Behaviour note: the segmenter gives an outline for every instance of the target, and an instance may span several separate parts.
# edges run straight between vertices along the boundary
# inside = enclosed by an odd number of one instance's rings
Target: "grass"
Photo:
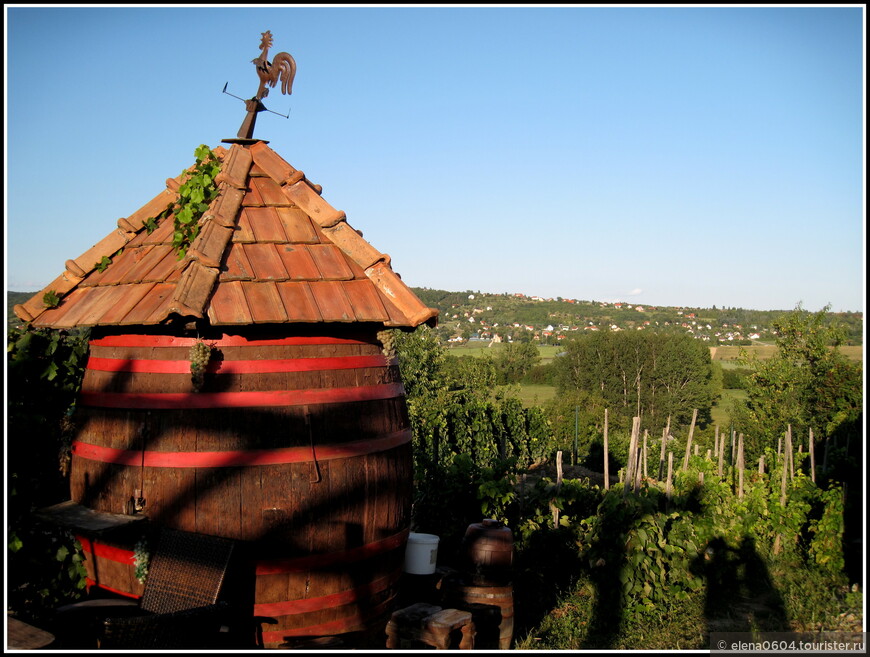
[[[585,577],[581,577],[572,590],[562,596],[534,627],[524,628],[515,637],[514,650],[709,650],[709,632],[746,631],[747,625],[766,630],[782,623],[781,631],[809,632],[830,631],[860,631],[863,614],[862,593],[851,593],[847,587],[803,565],[784,562],[768,563],[773,587],[766,596],[735,600],[735,604],[713,613],[704,610],[708,603],[706,586],[682,601],[671,600],[668,609],[662,609],[639,620],[620,620],[615,614],[605,622],[605,629],[611,630],[608,637],[597,636],[590,627],[597,611],[595,586]]]
[[[519,397],[525,407],[527,407],[544,404],[556,396],[556,387],[542,384],[522,384],[519,388]]]
[[[457,346],[451,346],[447,347],[447,353],[456,356],[470,356],[479,357],[485,354],[495,354],[499,349],[503,348],[504,343],[494,343],[490,348],[489,343],[478,343],[476,344],[464,344]],[[551,362],[557,353],[561,352],[564,348],[551,345],[538,345],[538,349],[541,356],[541,364],[545,364]]]
[[[725,345],[710,348],[712,360],[720,362],[725,367],[731,366],[736,367],[740,365],[736,362],[741,358],[741,350],[750,355],[754,355],[763,360],[771,357],[777,352],[777,346],[769,344],[754,344],[750,346],[737,346]],[[863,362],[863,345],[848,345],[839,347],[839,351],[848,359],[857,362]]]
[[[731,419],[730,414],[730,407],[733,401],[740,399],[745,399],[747,395],[746,391],[739,389],[724,389],[719,400],[711,409],[711,415],[713,424],[722,427],[727,427],[730,423]]]

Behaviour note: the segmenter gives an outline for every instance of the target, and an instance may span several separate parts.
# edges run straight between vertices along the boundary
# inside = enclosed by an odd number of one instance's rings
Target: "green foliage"
[[[747,435],[747,455],[756,459],[765,446],[775,445],[790,424],[794,436],[807,436],[810,429],[814,430],[816,440],[842,433],[852,433],[857,439],[860,435],[858,422],[863,404],[863,379],[861,366],[846,359],[836,347],[844,340],[844,332],[839,326],[830,322],[827,308],[815,313],[805,312],[798,306],[794,311],[782,316],[773,323],[777,336],[777,353],[766,361],[746,356],[742,362],[751,370],[744,380],[747,397],[735,407],[735,424]]]
[[[65,476],[69,461],[72,407],[81,382],[87,355],[87,334],[27,328],[10,330],[7,336],[7,457],[8,605],[26,617],[37,619],[49,609],[77,597],[85,585],[81,549],[72,536],[65,532],[40,525],[33,520],[33,510],[68,499],[68,482]]]
[[[196,164],[182,172],[183,180],[179,187],[177,199],[155,218],[146,218],[145,225],[149,233],[156,227],[158,221],[170,215],[174,215],[174,228],[172,246],[176,250],[179,259],[183,258],[199,232],[200,227],[199,220],[219,193],[215,179],[220,171],[220,162],[210,148],[203,144],[195,149]]]
[[[722,387],[726,389],[743,389],[746,385],[746,377],[752,373],[752,370],[747,368],[731,368],[723,370]]]
[[[498,374],[499,383],[504,384],[518,383],[540,362],[541,357],[537,346],[531,343],[516,342],[504,345],[494,356],[494,364]]]
[[[99,272],[105,271],[112,261],[108,256],[103,256],[100,261],[94,264],[94,268]]]
[[[48,290],[43,296],[43,302],[46,308],[54,308],[58,306],[60,302],[60,298],[55,290]]]
[[[565,355],[555,360],[557,386],[564,392],[579,390],[600,396],[610,410],[611,425],[615,427],[631,427],[631,417],[640,415],[648,425],[664,426],[669,415],[673,424],[685,424],[690,420],[693,408],[699,409],[699,423],[709,421],[710,409],[717,393],[709,350],[701,343],[685,335],[663,335],[645,332],[600,332],[586,335],[565,344]]]

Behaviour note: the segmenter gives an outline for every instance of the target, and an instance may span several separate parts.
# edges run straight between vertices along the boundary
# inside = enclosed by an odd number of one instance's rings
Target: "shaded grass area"
[[[593,628],[593,619],[602,617],[597,609],[596,588],[590,579],[580,576],[568,593],[561,595],[553,606],[542,613],[540,622],[533,627],[520,626],[515,637],[514,650],[709,650],[709,632],[787,631],[804,632],[835,631],[862,631],[862,592],[853,592],[845,585],[833,586],[829,579],[811,570],[789,563],[774,563],[770,568],[770,586],[761,589],[750,575],[741,578],[731,595],[723,596],[719,588],[706,586],[682,601],[674,600],[668,608],[640,618],[610,618],[608,624]],[[716,604],[720,596],[728,604]]]

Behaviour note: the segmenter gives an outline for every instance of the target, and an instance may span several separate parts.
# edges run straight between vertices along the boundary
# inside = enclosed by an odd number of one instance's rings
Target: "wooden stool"
[[[386,627],[387,641],[385,646],[389,649],[400,648],[400,642],[421,642],[441,650],[450,649],[451,634],[458,629],[461,633],[461,639],[458,645],[458,650],[473,650],[475,631],[470,612],[453,609],[443,609],[437,606],[424,603],[418,603],[393,613]]]

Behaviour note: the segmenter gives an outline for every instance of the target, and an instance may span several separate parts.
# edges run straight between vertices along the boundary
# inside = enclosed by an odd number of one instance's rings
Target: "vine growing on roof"
[[[183,181],[179,187],[177,199],[157,216],[146,219],[144,224],[149,234],[157,227],[158,221],[174,214],[174,228],[172,244],[178,255],[179,259],[183,258],[199,231],[199,220],[212,202],[217,196],[219,191],[215,179],[220,170],[220,161],[211,149],[203,143],[195,151],[196,164],[183,172]]]

